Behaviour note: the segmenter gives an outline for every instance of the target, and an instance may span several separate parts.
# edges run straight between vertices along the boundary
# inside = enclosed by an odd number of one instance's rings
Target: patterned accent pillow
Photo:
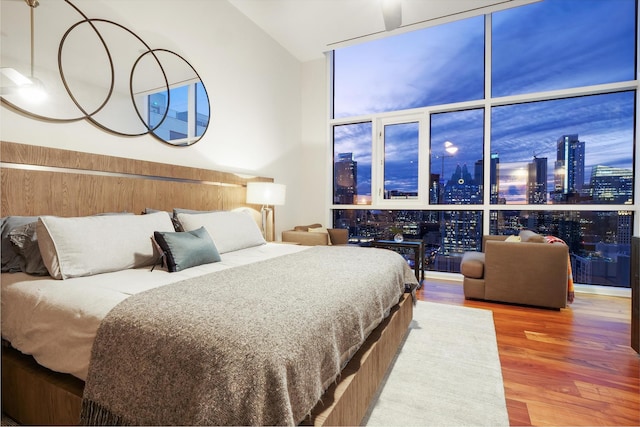
[[[38,244],[36,228],[38,221],[33,221],[13,229],[9,233],[9,238],[14,247],[15,251],[19,255],[21,263],[21,271],[30,274],[44,276],[49,274],[41,256]]]
[[[0,219],[0,223],[1,245],[0,249],[1,265],[1,272],[18,272],[23,271],[23,260],[16,250],[15,246],[11,242],[9,235],[10,232],[16,228],[32,222],[36,222],[38,217],[36,216],[8,216]]]

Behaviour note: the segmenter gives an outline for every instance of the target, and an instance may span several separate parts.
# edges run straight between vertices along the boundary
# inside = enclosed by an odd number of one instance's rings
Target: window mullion
[[[491,189],[491,172],[492,168],[491,145],[491,110],[492,88],[492,14],[485,14],[485,95],[484,118],[483,175],[483,222],[482,226],[483,234],[489,234],[490,227]]]
[[[195,138],[196,130],[196,82],[188,85],[188,105],[187,128],[187,141],[191,141]]]

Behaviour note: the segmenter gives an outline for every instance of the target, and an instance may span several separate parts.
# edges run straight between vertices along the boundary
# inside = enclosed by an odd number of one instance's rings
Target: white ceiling
[[[336,47],[335,44],[353,40],[379,37],[385,35],[385,30],[380,0],[230,0],[228,1],[250,19],[302,62],[322,58],[323,53]],[[531,2],[531,0],[402,0],[402,26],[390,33],[397,33],[418,27],[427,25],[432,21],[445,17],[450,18],[461,18]]]

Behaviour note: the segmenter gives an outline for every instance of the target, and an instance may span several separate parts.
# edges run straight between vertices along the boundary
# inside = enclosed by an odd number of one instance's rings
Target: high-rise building
[[[499,154],[497,153],[491,153],[490,162],[490,204],[498,204],[499,188],[499,178],[498,174]]]
[[[617,244],[621,246],[626,245],[630,249],[632,237],[633,223],[633,214],[629,211],[622,211],[618,213],[618,222],[616,230]]]
[[[481,203],[481,197],[480,188],[473,178],[466,165],[461,166],[457,166],[455,171],[447,182],[443,196],[443,202],[446,204],[472,204]]]
[[[608,166],[598,165],[593,167],[590,182],[591,193],[594,203],[602,203],[631,204],[633,196],[633,171],[630,169],[617,168]]]
[[[555,163],[554,180],[555,185],[554,192],[554,200],[558,202],[566,202],[580,197],[583,193],[585,164],[585,142],[579,141],[578,134],[562,135],[557,141],[557,159]]]
[[[480,159],[475,161],[474,168],[474,173],[473,177],[474,183],[480,187],[481,189],[483,186],[483,163],[484,163],[482,159]]]
[[[547,157],[539,158],[534,156],[533,161],[528,164],[527,195],[527,200],[528,204],[547,204]]]
[[[334,204],[355,204],[357,195],[357,162],[353,160],[353,155],[350,151],[349,153],[339,153],[334,164]]]
[[[462,254],[466,251],[480,250],[482,239],[482,226],[481,217],[477,211],[463,211],[454,210],[443,212],[443,217],[440,224],[442,240],[442,245],[439,253],[445,258],[449,258],[453,255],[457,260],[458,268],[448,271],[459,271],[459,265]],[[439,261],[444,261],[441,256]]]

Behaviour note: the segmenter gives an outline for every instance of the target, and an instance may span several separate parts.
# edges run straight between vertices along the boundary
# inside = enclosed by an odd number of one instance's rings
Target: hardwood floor
[[[421,300],[493,310],[507,406],[511,426],[599,426],[640,425],[640,357],[630,346],[631,299],[577,293],[575,302],[567,308],[559,311],[487,302],[464,300],[461,283],[427,281],[417,295]]]

